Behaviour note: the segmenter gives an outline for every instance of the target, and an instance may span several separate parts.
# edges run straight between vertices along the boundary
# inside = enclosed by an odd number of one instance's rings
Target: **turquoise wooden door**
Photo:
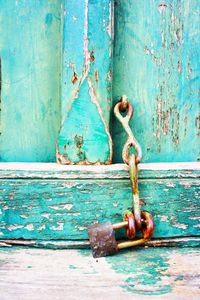
[[[96,147],[93,153],[98,152],[98,144],[87,145],[90,136],[95,134],[95,126],[102,127],[102,145],[110,145],[108,131],[110,116],[111,86],[107,77],[111,76],[110,61],[108,55],[112,33],[104,34],[103,27],[99,26],[105,22],[107,30],[112,26],[110,7],[111,1],[104,1],[101,5],[92,3],[89,7],[88,52],[91,56],[90,69],[88,75],[100,105],[100,111],[90,103],[76,101],[73,109],[73,98],[82,83],[81,74],[83,70],[84,55],[84,0],[81,5],[65,1],[19,1],[8,1],[1,1],[1,33],[0,37],[1,57],[1,161],[38,161],[44,162],[55,161],[55,146],[61,124],[65,121],[65,115],[72,107],[66,128],[76,136],[76,141],[68,147],[74,161],[78,160],[76,152],[84,159],[85,150],[80,154],[80,144],[85,140],[85,148]],[[157,1],[148,1],[142,4],[129,1],[115,1],[115,37],[113,65],[114,73],[112,88],[113,102],[118,101],[122,94],[126,94],[135,107],[135,115],[131,123],[143,149],[144,162],[162,162],[195,161],[199,160],[199,112],[198,89],[199,85],[198,68],[199,61],[198,42],[198,2],[189,1],[174,1],[173,6],[169,0],[165,5]],[[114,117],[111,126],[114,145],[114,162],[121,162],[121,148],[126,137]],[[80,90],[82,98],[91,98],[83,89],[90,90],[89,86],[84,87],[84,82]],[[92,116],[93,125],[86,136],[87,128],[82,128]],[[81,122],[83,126],[78,130],[74,124]],[[110,149],[105,146],[108,162]],[[84,104],[87,108],[84,113],[80,103]],[[95,23],[95,12],[98,8],[98,16]],[[104,45],[104,53],[100,48]],[[189,145],[186,152],[185,145]]]
[[[32,240],[32,245],[55,247],[84,246],[88,245],[87,225],[95,221],[110,220],[114,222],[121,220],[123,211],[131,206],[131,191],[127,166],[121,164],[121,151],[126,138],[121,126],[112,114],[113,106],[123,94],[126,94],[136,110],[131,125],[143,149],[143,163],[140,168],[140,195],[143,202],[144,209],[152,212],[155,220],[155,231],[153,245],[165,243],[164,238],[170,243],[199,244],[199,162],[199,125],[197,93],[199,80],[198,73],[198,22],[197,17],[198,5],[197,1],[166,1],[165,5],[157,1],[94,1],[46,1],[14,1],[9,0],[0,2],[1,111],[0,163],[0,214],[1,238],[12,243],[22,239]],[[85,166],[57,165],[55,156],[60,164],[77,164]],[[113,27],[113,7],[115,3],[115,27]],[[114,158],[111,162],[113,141]],[[115,33],[113,44],[113,29]]]
[[[0,1],[0,44],[1,66],[1,127],[0,150],[0,161],[18,161],[31,162],[41,161],[46,162],[51,161],[55,161],[55,146],[60,124],[60,77],[61,45],[61,1],[9,1]]]
[[[1,30],[0,46],[1,54],[1,129],[2,133],[0,142],[1,148],[0,161],[7,162],[11,161],[32,162],[54,162],[56,158],[56,140],[58,139],[57,148],[59,160],[63,161],[89,163],[110,163],[112,158],[111,139],[109,130],[111,103],[112,29],[113,5],[111,0],[82,2],[56,0],[52,1],[15,1],[0,1],[1,10],[0,14]],[[101,44],[105,45],[102,51]]]

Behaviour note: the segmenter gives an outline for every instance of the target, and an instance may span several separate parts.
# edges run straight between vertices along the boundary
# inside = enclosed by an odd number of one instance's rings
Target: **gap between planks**
[[[52,249],[50,248],[59,249],[86,249],[90,248],[90,245],[88,240],[51,240],[26,240],[18,239],[14,240],[10,239],[0,239],[0,247],[10,247],[15,246],[30,247],[43,248]],[[143,248],[146,247],[200,247],[200,237],[177,237],[179,238],[159,239],[154,239],[146,242],[144,246],[138,246]]]

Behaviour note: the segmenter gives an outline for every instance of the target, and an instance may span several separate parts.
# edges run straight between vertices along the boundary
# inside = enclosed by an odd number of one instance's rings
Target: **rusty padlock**
[[[154,228],[154,224],[152,215],[147,212],[142,212],[142,232],[143,236],[141,239],[125,241],[121,242],[117,242],[115,236],[115,230],[122,228],[127,228],[133,232],[134,228],[130,228],[130,221],[133,217],[133,214],[128,216],[128,220],[120,223],[112,224],[111,222],[107,222],[99,224],[93,224],[88,226],[88,233],[93,256],[95,258],[107,256],[115,254],[121,249],[140,245],[145,243],[149,239],[150,239],[153,233]]]

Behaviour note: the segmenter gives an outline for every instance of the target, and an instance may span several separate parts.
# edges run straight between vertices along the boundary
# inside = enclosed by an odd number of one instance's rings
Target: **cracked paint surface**
[[[135,1],[117,0],[115,7],[115,30],[113,98],[114,102],[118,100],[122,94],[126,94],[135,108],[135,112],[131,124],[136,136],[142,147],[144,162],[195,161],[199,160],[199,112],[199,85],[200,81],[198,71],[199,67],[199,18],[200,4],[198,0],[164,1]],[[114,118],[113,120],[114,162],[121,162],[121,151],[125,137],[122,129]]]
[[[79,6],[79,10],[77,10],[77,5],[74,0],[70,3],[66,1],[64,7],[64,43],[62,85],[62,124],[57,144],[57,162],[64,164],[106,164],[111,163],[112,155],[112,142],[109,130],[110,115],[111,95],[111,82],[108,75],[111,70],[112,41],[111,32],[112,27],[111,23],[112,13],[112,0],[105,0],[100,3],[97,1],[84,0]],[[74,30],[74,36],[71,35]],[[72,48],[76,47],[77,51]]]
[[[131,194],[130,179],[95,179],[87,180],[87,174],[85,179],[77,180],[30,179],[2,179],[0,182],[0,224],[1,238],[20,239],[18,238],[28,239],[59,240],[57,239],[72,240],[84,240],[88,239],[87,226],[95,222],[104,222],[109,220],[113,223],[120,222],[124,211],[130,208],[131,204]],[[159,179],[140,179],[139,186],[140,192],[140,196],[143,201],[142,210],[151,211],[154,217],[155,227],[154,238],[161,238],[199,236],[199,182],[198,178],[185,178],[179,179],[175,178]]]

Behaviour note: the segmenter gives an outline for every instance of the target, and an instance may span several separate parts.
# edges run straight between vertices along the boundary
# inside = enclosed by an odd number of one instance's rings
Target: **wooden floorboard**
[[[90,250],[47,250],[41,249],[19,248],[5,249],[3,247],[0,251],[0,300],[49,299],[68,299],[128,299],[200,299],[200,248],[184,248],[186,249],[170,248],[157,248],[137,249],[121,252],[116,256],[98,259],[93,259]]]

